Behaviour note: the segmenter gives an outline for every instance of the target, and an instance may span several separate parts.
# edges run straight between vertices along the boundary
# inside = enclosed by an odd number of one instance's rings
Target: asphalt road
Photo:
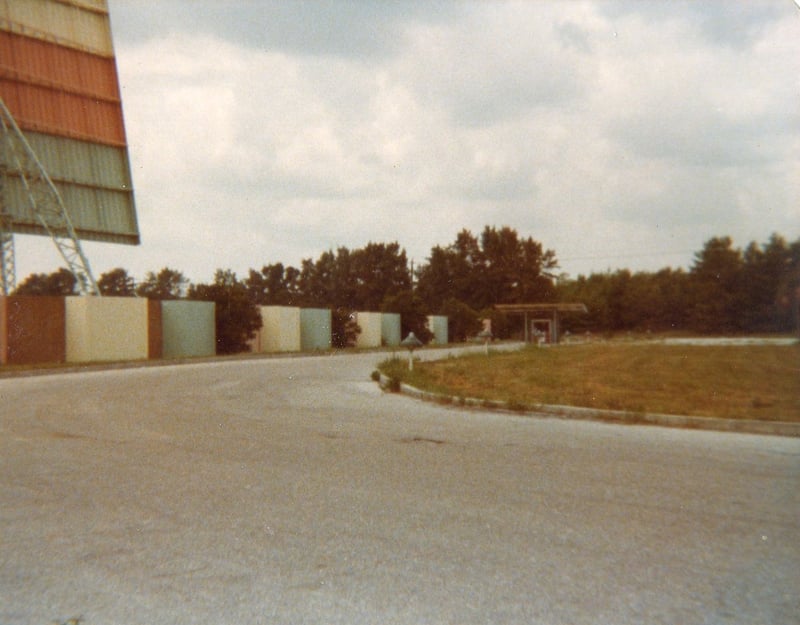
[[[85,625],[140,624],[441,624],[800,624],[800,439],[678,430],[511,416],[442,406],[380,392],[368,377],[380,354],[253,360],[0,379],[0,625],[43,625],[80,617]]]

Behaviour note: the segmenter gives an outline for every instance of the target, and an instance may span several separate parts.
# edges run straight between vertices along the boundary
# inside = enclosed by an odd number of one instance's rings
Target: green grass
[[[416,362],[414,372],[408,372],[406,360],[384,362],[380,368],[387,374],[419,388],[452,396],[505,401],[516,407],[555,404],[624,411],[776,421],[800,422],[800,345],[693,346],[638,343],[630,344],[609,342],[541,349],[529,348],[517,352],[478,354],[432,362]]]

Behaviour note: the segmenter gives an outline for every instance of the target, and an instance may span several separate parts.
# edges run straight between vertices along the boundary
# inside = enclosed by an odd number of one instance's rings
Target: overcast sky
[[[793,0],[580,2],[323,1],[109,0],[142,243],[139,247],[84,243],[96,276],[120,265],[138,279],[165,266],[181,271],[194,282],[211,282],[215,268],[233,269],[243,279],[249,269],[277,262],[294,265],[341,245],[353,249],[371,242],[398,242],[419,265],[434,245],[449,245],[463,227],[478,235],[485,225],[509,226],[556,252],[562,271],[572,276],[622,268],[641,270],[691,266],[693,256],[711,236],[730,235],[737,246],[766,241],[774,231],[793,241],[800,236],[800,11]],[[17,237],[17,279],[60,266],[54,246],[42,237]]]

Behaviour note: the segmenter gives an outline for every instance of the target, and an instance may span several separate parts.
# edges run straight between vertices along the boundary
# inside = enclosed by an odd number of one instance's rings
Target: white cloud
[[[795,105],[800,91],[800,25],[794,8],[744,2],[684,3],[503,2],[499,3],[353,3],[335,17],[340,29],[320,39],[318,26],[330,18],[333,4],[309,2],[292,11],[283,3],[224,3],[163,2],[164,21],[154,22],[144,3],[114,1],[126,18],[113,21],[143,245],[139,249],[90,244],[97,273],[122,264],[138,277],[168,265],[199,281],[210,280],[218,266],[242,273],[270,262],[294,264],[338,246],[360,247],[371,241],[398,241],[419,264],[436,244],[448,245],[462,227],[478,232],[486,225],[508,225],[556,250],[564,270],[574,275],[620,266],[653,270],[668,264],[686,266],[708,237],[731,234],[739,245],[766,240],[774,230],[794,240],[800,220],[800,113]]]

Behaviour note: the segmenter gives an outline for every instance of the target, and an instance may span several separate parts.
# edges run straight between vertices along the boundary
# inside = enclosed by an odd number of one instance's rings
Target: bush
[[[342,349],[352,347],[356,345],[361,329],[355,320],[355,316],[350,310],[342,308],[338,308],[332,311],[332,328],[331,335],[333,347]]]

